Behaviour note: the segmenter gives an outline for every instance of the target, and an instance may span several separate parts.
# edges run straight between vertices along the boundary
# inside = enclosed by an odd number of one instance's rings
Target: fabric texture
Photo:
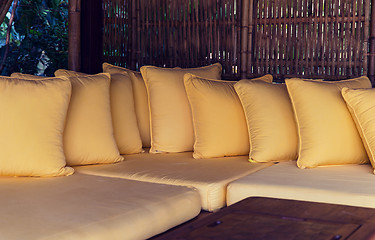
[[[371,83],[367,77],[360,77],[358,78],[333,82],[323,81],[315,81],[299,79],[287,79],[286,82],[289,94],[293,105],[299,133],[299,155],[297,163],[300,168],[309,168],[327,165],[356,164],[366,163],[368,160],[365,149],[350,113],[341,94],[341,89],[345,87],[356,88],[371,88]]]
[[[12,77],[21,79],[38,80],[42,80],[48,77],[42,76],[33,75],[29,74],[25,74],[16,72],[14,73],[13,73],[9,76]]]
[[[249,161],[260,162],[296,160],[298,152],[298,134],[292,105],[285,84],[274,84],[261,81],[241,80],[234,85],[236,91],[241,101],[245,113],[250,141],[250,146]]]
[[[199,194],[195,189],[111,178],[92,176],[77,173],[70,177],[52,178],[34,178],[30,179],[20,178],[2,178],[0,182],[0,199],[1,209],[0,230],[2,239],[13,240],[27,239],[32,240],[44,240],[48,239],[71,240],[75,239],[94,240],[110,239],[115,240],[128,240],[147,239],[195,217],[201,211]]]
[[[74,168],[78,172],[93,175],[134,180],[172,185],[195,187],[200,193],[202,209],[209,211],[214,211],[226,206],[226,190],[228,183],[264,168],[272,165],[272,163],[249,163],[246,156],[228,157],[209,159],[194,159],[191,152],[185,152],[181,153],[157,154],[143,153],[126,156],[126,161],[117,164],[107,165],[103,165],[83,166]]]
[[[295,200],[347,205],[361,207],[366,207],[375,208],[375,187],[373,183],[374,179],[371,166],[367,164],[361,165],[346,165],[331,167],[325,167],[301,170],[296,165],[295,161],[282,162],[269,167],[257,172],[234,181],[229,184],[227,194],[227,204],[231,205],[241,200],[251,196],[278,198]]]
[[[135,112],[133,93],[132,84],[129,75],[126,73],[115,73],[111,74],[110,95],[111,112],[113,128],[113,132],[120,154],[131,154],[143,152],[142,144]],[[76,77],[79,76],[93,76],[88,74],[72,71],[60,69],[54,73],[58,76]]]
[[[91,76],[91,74],[87,74],[82,72],[78,72],[70,70],[63,69],[59,69],[54,72],[54,75],[58,77],[62,76],[71,77],[78,77]]]
[[[346,102],[352,116],[356,124],[356,126],[363,142],[368,156],[374,169],[375,167],[375,154],[374,156],[375,148],[375,89],[356,89],[342,88],[342,94]]]
[[[43,80],[25,80],[14,78],[4,77],[0,77],[0,112],[2,113],[0,119],[0,175],[5,176],[64,176],[73,174],[74,170],[72,168],[66,167],[66,163],[63,148],[63,131],[71,94],[71,84],[67,79],[59,78],[47,78]]]
[[[123,157],[119,155],[119,153],[113,133],[113,129],[111,113],[110,94],[110,74],[106,73],[102,73],[96,75],[69,77],[72,84],[72,94],[68,112],[66,125],[64,135],[64,147],[66,158],[68,165],[81,165],[103,163],[112,163],[122,161]]]
[[[116,73],[129,74],[130,78],[131,78],[133,90],[135,109],[138,125],[143,147],[149,148],[151,145],[150,127],[149,106],[148,101],[147,90],[143,79],[141,73],[124,68],[109,64],[110,63],[103,63],[103,71],[111,74]]]
[[[205,78],[216,79],[220,79],[222,66],[218,63],[212,65],[199,68],[177,69],[153,67],[154,66],[145,66],[141,67],[141,72],[147,88],[150,110],[151,132],[151,148],[150,152],[154,153],[171,152],[176,152],[193,151],[194,137],[193,125],[190,107],[184,85],[184,73],[191,73]]]
[[[249,139],[245,115],[240,101],[234,88],[235,81],[231,81],[213,80],[199,77],[190,73],[184,75],[184,82],[192,114],[195,140],[193,158],[206,158],[232,156],[245,155],[249,154]],[[257,79],[272,82],[272,75],[267,76]]]
[[[139,129],[136,115],[135,108],[132,83],[129,74],[124,74],[118,73],[116,74],[111,74],[111,85],[110,89],[111,97],[111,109],[114,133],[114,136],[118,147],[121,154],[132,154],[139,153],[143,151],[142,146],[142,142]]]

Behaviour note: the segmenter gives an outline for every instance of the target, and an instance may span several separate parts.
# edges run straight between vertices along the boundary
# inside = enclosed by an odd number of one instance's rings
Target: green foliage
[[[67,68],[68,50],[68,28],[67,24],[68,16],[68,4],[67,0],[20,0],[19,5],[16,11],[13,29],[12,27],[10,49],[3,75],[8,75],[13,72],[20,72],[30,74],[36,74],[40,75],[53,76],[54,71],[60,68]],[[4,32],[4,24],[8,22],[9,18],[7,17],[0,29],[0,44],[4,42],[1,40],[5,39]],[[2,56],[5,48],[3,45],[2,50]],[[5,33],[7,27],[5,25]]]

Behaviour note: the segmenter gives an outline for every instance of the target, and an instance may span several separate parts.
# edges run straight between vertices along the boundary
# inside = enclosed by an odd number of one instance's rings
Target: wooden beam
[[[81,0],[69,0],[69,17],[68,22],[69,34],[69,38],[68,45],[69,43],[68,52],[68,69],[75,71],[81,71]]]

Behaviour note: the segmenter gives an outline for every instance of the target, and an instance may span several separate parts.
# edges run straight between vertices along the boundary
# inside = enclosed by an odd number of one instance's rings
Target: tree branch
[[[7,57],[9,53],[10,37],[12,26],[14,19],[16,9],[18,5],[18,1],[20,0],[14,0],[13,5],[13,6],[10,19],[9,19],[7,31],[6,38],[6,42],[5,49],[2,61],[0,67],[0,75],[2,71],[3,71]]]
[[[13,1],[14,0],[0,0],[0,25],[4,20],[6,15],[9,10],[10,7]]]

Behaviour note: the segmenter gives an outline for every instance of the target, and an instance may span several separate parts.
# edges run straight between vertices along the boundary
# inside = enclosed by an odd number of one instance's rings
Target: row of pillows
[[[368,156],[373,159],[364,135],[369,132],[361,130],[358,120],[354,121],[346,104],[350,105],[350,93],[371,87],[371,83],[367,77],[332,82],[328,81],[300,79],[287,79],[285,84],[273,84],[271,74],[252,80],[229,81],[215,80],[220,78],[221,66],[217,64],[198,69],[170,69],[147,66],[141,68],[141,73],[104,63],[103,68],[105,72],[116,73],[128,73],[133,82],[136,111],[140,130],[148,138],[142,138],[144,147],[151,146],[151,153],[194,151],[193,158],[205,158],[244,155],[249,154],[250,161],[257,162],[283,161],[296,160],[299,168],[309,168],[326,165],[359,164],[368,162]],[[139,115],[139,96],[143,96],[143,105],[143,115]],[[351,110],[355,120],[355,110]]]
[[[4,151],[0,151],[0,175],[11,176],[60,176],[73,174],[74,170],[66,165],[71,166],[104,163],[115,163],[125,159],[119,154],[130,154],[142,152],[142,146],[147,147],[151,146],[151,137],[148,96],[145,84],[141,75],[135,72],[104,73],[95,75],[91,75],[60,69],[55,72],[55,78],[48,78],[18,73],[14,73],[10,77],[2,77],[3,91],[10,95],[3,94],[4,112],[15,113],[4,116],[2,126],[6,126],[2,134],[3,143],[2,147]],[[218,63],[214,65],[195,69],[180,69],[176,74],[182,78],[185,72],[193,71],[207,77],[214,78],[219,78],[221,74],[221,67]],[[104,64],[104,71],[107,67],[116,68],[114,65]],[[9,96],[19,100],[12,103]],[[59,94],[64,96],[63,102]],[[64,82],[63,88],[60,82]],[[173,73],[170,77],[175,77]]]
[[[273,84],[271,74],[257,79],[243,80],[238,82],[218,80],[222,67],[218,64],[199,69],[169,69],[146,66],[141,68],[142,74],[108,64],[104,64],[104,72],[127,72],[132,78],[134,87],[136,81],[143,89],[143,97],[150,105],[144,110],[146,118],[144,126],[150,126],[151,153],[194,151],[194,158],[203,158],[244,155],[249,153],[250,161],[259,162],[296,160],[299,168],[309,168],[326,165],[359,164],[368,162],[368,155],[372,163],[374,158],[366,134],[372,134],[368,118],[363,120],[366,126],[364,130],[358,118],[353,101],[360,101],[356,104],[361,106],[365,103],[375,102],[367,99],[352,100],[358,91],[375,92],[371,88],[371,83],[367,77],[332,82],[328,81],[300,79],[287,79],[285,84]],[[138,92],[134,91],[136,105]],[[371,111],[361,110],[369,115]],[[147,148],[148,141],[142,141]],[[143,124],[139,124],[141,133]],[[375,141],[372,148],[375,149]]]
[[[272,162],[297,160],[297,165],[301,168],[309,168],[328,165],[355,164],[360,164],[368,162],[368,155],[372,160],[370,148],[366,142],[365,134],[375,134],[362,129],[353,102],[360,101],[357,105],[373,102],[373,113],[375,117],[375,102],[370,99],[353,100],[354,96],[359,91],[369,91],[375,94],[367,77],[332,82],[317,80],[295,79],[287,79],[285,84],[272,84],[272,76],[267,75],[257,79],[228,82],[203,78],[187,73],[184,77],[185,88],[190,103],[195,134],[194,153],[194,158],[203,158],[242,155],[249,153],[249,159],[253,162]],[[368,119],[362,120],[365,124],[370,125]],[[371,116],[366,110],[361,110]],[[367,154],[363,142],[366,144]],[[346,102],[350,106],[349,111]]]
[[[110,97],[111,76],[107,72],[93,76],[87,76],[46,78],[38,79],[38,77],[25,75],[19,76],[15,74],[10,77],[0,77],[0,96],[1,100],[0,107],[2,114],[0,118],[1,149],[0,154],[0,175],[7,176],[64,176],[73,174],[74,170],[70,166],[103,163],[111,163],[118,162],[124,159],[120,154],[113,134]]]
[[[146,66],[141,68],[141,73],[104,63],[103,70],[111,74],[90,75],[64,70],[57,70],[55,76],[68,76],[72,86],[72,96],[68,108],[63,147],[68,165],[78,165],[117,162],[123,159],[119,154],[129,154],[141,152],[143,147],[151,147],[151,153],[194,151],[194,158],[232,156],[249,154],[251,161],[259,162],[293,160],[298,158],[297,164],[302,168],[324,165],[367,162],[367,157],[362,142],[340,92],[343,87],[358,88],[370,88],[371,84],[366,77],[336,82],[327,82],[296,79],[288,79],[285,84],[272,84],[272,76],[267,75],[258,79],[242,80],[238,82],[217,80],[221,74],[221,65],[217,64],[195,69],[171,69]],[[25,173],[20,175],[68,175],[65,171],[53,174]],[[36,78],[33,76],[13,73],[11,76],[25,79]],[[106,78],[106,87],[99,84],[101,78]],[[72,169],[61,168],[71,173]],[[36,81],[29,81],[35,85]]]

